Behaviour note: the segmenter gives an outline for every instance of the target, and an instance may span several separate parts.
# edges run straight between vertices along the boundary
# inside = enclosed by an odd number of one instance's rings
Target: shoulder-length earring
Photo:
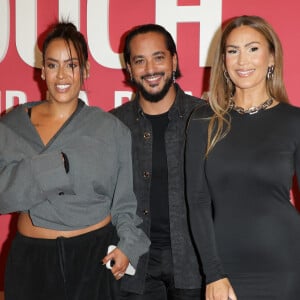
[[[226,84],[229,84],[230,80],[229,74],[228,74],[227,70],[224,70],[223,72],[226,82]]]
[[[270,66],[269,66],[267,70],[267,77],[266,75],[267,79],[267,80],[271,80],[273,78],[274,74],[274,65]]]

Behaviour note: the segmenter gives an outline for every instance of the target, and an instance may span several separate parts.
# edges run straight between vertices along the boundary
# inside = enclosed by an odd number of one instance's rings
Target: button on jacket
[[[176,84],[177,95],[174,103],[168,112],[169,122],[166,130],[165,139],[168,167],[170,232],[171,236],[171,245],[173,257],[175,287],[182,289],[195,289],[201,287],[201,277],[199,271],[200,269],[195,251],[191,241],[188,222],[185,196],[184,179],[184,153],[185,131],[188,118],[194,108],[204,101],[184,93],[180,87]],[[131,131],[132,137],[132,145],[133,167],[134,189],[138,202],[137,214],[144,220],[140,226],[149,237],[150,233],[151,216],[150,205],[150,193],[152,162],[152,129],[150,121],[145,117],[139,103],[138,95],[134,100],[127,103],[111,111],[116,116],[128,126]],[[149,255],[149,252],[141,257],[137,270],[136,275],[132,277],[127,276],[122,279],[122,289],[126,291],[137,293],[142,293],[143,291]]]

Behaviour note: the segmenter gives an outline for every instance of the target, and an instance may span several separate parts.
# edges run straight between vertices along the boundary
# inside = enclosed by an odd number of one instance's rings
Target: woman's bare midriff
[[[98,223],[84,228],[68,231],[61,231],[50,229],[34,226],[28,214],[26,213],[20,213],[18,220],[18,224],[17,226],[19,233],[25,236],[29,237],[36,238],[55,239],[59,237],[73,237],[81,235],[101,228],[108,224],[112,220],[110,215]]]

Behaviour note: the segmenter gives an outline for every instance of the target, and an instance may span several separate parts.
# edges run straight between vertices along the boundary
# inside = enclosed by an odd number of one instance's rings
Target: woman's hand
[[[231,285],[228,279],[227,278],[223,278],[223,279],[218,280],[206,285],[206,300],[237,300],[237,298]]]
[[[103,261],[103,264],[105,264],[110,260],[114,262],[113,266],[111,270],[111,271],[117,281],[118,280],[120,279],[124,276],[126,268],[127,268],[129,264],[129,260],[128,258],[120,249],[116,248],[115,249],[105,256],[102,261]]]

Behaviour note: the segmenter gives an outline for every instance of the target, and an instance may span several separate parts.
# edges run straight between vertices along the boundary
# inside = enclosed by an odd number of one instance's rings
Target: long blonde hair
[[[235,87],[226,70],[224,62],[226,45],[227,39],[232,30],[243,25],[248,26],[256,30],[264,36],[268,43],[270,52],[274,55],[274,72],[272,78],[268,80],[266,79],[266,86],[269,96],[281,102],[288,102],[288,98],[285,86],[283,80],[283,53],[281,43],[273,28],[262,18],[258,16],[250,16],[244,15],[232,19],[225,27],[222,33],[221,38],[215,52],[214,62],[211,68],[209,102],[214,113],[210,120],[208,128],[208,141],[206,155],[208,155],[218,141],[225,137],[230,130],[231,124],[230,117],[228,113],[229,109],[229,100],[235,93]]]

